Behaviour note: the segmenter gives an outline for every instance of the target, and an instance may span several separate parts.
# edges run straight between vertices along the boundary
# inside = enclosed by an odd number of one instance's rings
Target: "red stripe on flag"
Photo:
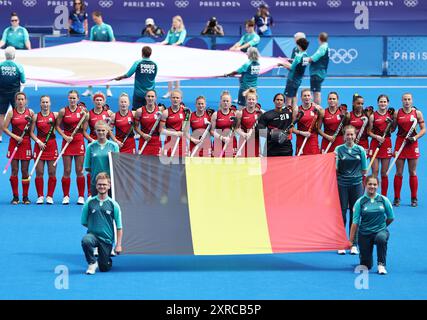
[[[343,223],[340,207],[335,166],[335,155],[332,153],[324,155],[313,155],[301,157],[271,157],[263,160],[264,171],[263,178],[264,199],[273,253],[288,252],[324,251],[348,248],[348,242]]]

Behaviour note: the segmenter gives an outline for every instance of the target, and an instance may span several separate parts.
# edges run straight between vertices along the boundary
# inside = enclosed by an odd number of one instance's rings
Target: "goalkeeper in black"
[[[293,114],[292,109],[284,106],[285,98],[283,94],[279,93],[274,96],[273,101],[275,105],[275,109],[263,113],[258,122],[258,128],[260,131],[260,137],[267,137],[267,157],[276,156],[292,156],[293,152],[290,128],[293,121],[296,117],[296,114]]]

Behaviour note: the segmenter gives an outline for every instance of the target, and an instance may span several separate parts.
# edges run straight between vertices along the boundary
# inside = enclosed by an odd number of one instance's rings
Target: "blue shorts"
[[[325,80],[317,75],[313,75],[311,76],[310,77],[310,88],[312,92],[321,92],[321,84]]]
[[[301,81],[296,81],[288,79],[286,85],[285,91],[284,93],[287,98],[292,98],[296,97],[297,93],[298,90],[301,83]]]
[[[0,93],[0,114],[6,114],[7,111],[10,104],[13,108],[15,101],[15,94],[20,91],[18,89],[18,91],[11,93]]]
[[[139,108],[146,105],[146,101],[145,97],[141,97],[134,94],[133,97],[132,106],[132,110],[135,111]]]
[[[246,99],[243,95],[243,92],[247,90],[244,90],[240,88],[238,94],[238,105],[241,106],[246,106]]]

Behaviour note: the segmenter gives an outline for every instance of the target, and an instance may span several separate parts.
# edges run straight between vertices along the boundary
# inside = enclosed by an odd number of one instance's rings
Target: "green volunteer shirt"
[[[24,71],[21,65],[11,60],[6,60],[0,63],[0,93],[11,93],[16,92],[20,90],[21,83],[25,83],[26,80]]]
[[[394,214],[392,206],[390,202],[387,197],[377,194],[373,200],[365,194],[360,198],[356,202],[353,209],[353,224],[357,224],[359,227],[358,229],[361,234],[366,235],[377,233],[386,229],[387,228],[386,221],[388,219],[394,219]]]
[[[298,83],[302,82],[306,67],[306,65],[303,65],[303,59],[309,56],[307,54],[304,50],[304,52],[297,53],[293,61],[289,71],[288,78],[288,79]]]
[[[90,39],[91,41],[95,41],[110,42],[115,40],[115,39],[112,27],[107,24],[103,23],[99,25],[95,25],[91,28],[90,35]]]
[[[29,35],[27,30],[23,27],[20,26],[16,28],[9,27],[4,30],[2,37],[2,41],[6,43],[6,47],[11,46],[15,48],[16,49],[25,49],[25,43],[30,40],[29,39]]]
[[[245,90],[249,89],[250,88],[257,88],[257,84],[258,76],[260,72],[260,64],[256,61],[248,61],[237,70],[237,74],[241,74],[240,80],[240,89]]]
[[[257,47],[260,41],[260,37],[257,33],[253,32],[255,33],[247,33],[242,36],[239,42],[240,47],[241,46],[245,44],[249,43],[251,47]]]
[[[329,52],[328,43],[326,42],[322,44],[321,44],[316,52],[311,56],[312,62],[309,67],[310,75],[316,75],[323,79],[326,77],[329,61]]]
[[[121,209],[118,203],[109,197],[102,201],[96,196],[94,197],[89,197],[83,207],[81,219],[81,225],[88,227],[88,232],[96,236],[100,240],[108,244],[114,244],[114,220],[118,230],[122,229]]]
[[[108,154],[110,152],[119,152],[119,146],[114,141],[107,140],[105,144],[101,145],[97,140],[95,140],[87,146],[85,157],[84,168],[86,169],[90,169],[91,175],[91,184],[94,185],[96,184],[96,175],[101,172],[105,172],[110,174],[110,170]]]
[[[157,73],[158,68],[156,63],[151,60],[147,58],[145,58],[135,62],[130,69],[126,74],[126,77],[130,77],[135,73],[134,88],[134,94],[140,97],[145,97],[146,92],[150,90],[155,90],[155,80]]]
[[[342,144],[335,149],[336,159],[336,164],[338,181],[338,185],[345,187],[353,186],[361,184],[363,179],[362,170],[367,170],[367,162],[366,153],[363,147],[356,144],[354,144],[350,149],[346,144]]]
[[[183,43],[186,37],[187,33],[185,29],[181,30],[183,31],[179,31],[169,30],[168,32],[165,40],[166,40],[168,45],[174,44],[178,42],[181,44]]]
[[[291,53],[291,59],[294,59],[297,54],[300,53],[299,49],[298,47],[294,47]]]

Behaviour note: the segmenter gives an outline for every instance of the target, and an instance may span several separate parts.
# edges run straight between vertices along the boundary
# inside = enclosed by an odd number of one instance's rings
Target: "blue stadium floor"
[[[402,206],[395,211],[396,219],[390,228],[391,236],[389,244],[388,276],[380,276],[373,272],[369,275],[369,289],[359,290],[355,288],[357,257],[348,255],[339,257],[335,252],[292,254],[230,256],[122,256],[114,258],[114,266],[111,272],[88,277],[84,273],[86,265],[79,241],[86,231],[80,224],[81,207],[74,205],[66,206],[58,205],[63,197],[59,179],[55,195],[56,205],[50,206],[24,205],[10,206],[11,194],[8,178],[10,174],[0,175],[0,224],[2,228],[0,266],[2,273],[0,284],[0,299],[359,299],[427,299],[427,257],[425,253],[425,232],[427,225],[425,216],[427,167],[424,158],[427,148],[427,136],[419,141],[423,156],[420,160],[418,171],[420,184],[418,208],[411,208],[409,204],[410,198],[408,176],[406,171],[402,193]],[[356,92],[366,97],[365,105],[375,105],[377,94],[386,93],[391,97],[391,106],[399,108],[401,94],[408,91],[414,93],[414,104],[427,115],[427,110],[423,105],[427,99],[427,79],[421,78],[408,79],[360,78],[338,78],[326,80],[324,92],[335,90],[340,93],[341,101],[350,105],[351,95]],[[198,95],[203,94],[207,96],[209,106],[215,106],[221,90],[227,87],[236,97],[238,81],[234,79],[208,80],[182,82],[185,103],[191,106]],[[30,97],[30,106],[38,110],[38,95],[47,94],[52,95],[54,110],[65,105],[67,88],[39,88],[36,93],[33,88],[26,88],[26,92]],[[260,79],[260,101],[264,109],[270,109],[273,93],[282,92],[285,79]],[[69,271],[69,290],[59,290],[55,288],[55,267],[65,265]],[[113,88],[115,96],[109,103],[113,110],[117,110],[117,97],[122,90],[131,93],[131,87]],[[6,163],[7,138],[0,146],[2,169]],[[32,181],[30,199],[36,200],[35,187]],[[76,187],[73,182],[71,200],[76,200]],[[393,196],[393,182],[390,178],[389,197]],[[62,176],[62,165],[58,169],[58,178]],[[160,94],[164,94],[165,86],[160,86]]]

